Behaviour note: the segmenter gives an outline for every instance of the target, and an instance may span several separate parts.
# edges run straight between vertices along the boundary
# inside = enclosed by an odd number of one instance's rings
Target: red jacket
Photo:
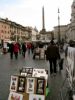
[[[30,49],[31,49],[31,44],[29,44],[31,43],[27,44],[27,48]]]
[[[19,51],[19,47],[17,43],[15,44],[14,45],[14,53]]]

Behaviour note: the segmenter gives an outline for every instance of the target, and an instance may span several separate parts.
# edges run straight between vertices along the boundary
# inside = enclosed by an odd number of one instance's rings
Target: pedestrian
[[[27,44],[28,54],[30,54],[31,48],[31,43],[29,43]]]
[[[21,45],[22,44],[18,43],[19,49],[19,54],[21,54]]]
[[[10,43],[9,46],[10,58],[11,59],[13,59],[14,47],[13,43]]]
[[[14,51],[15,59],[18,59],[18,55],[19,49],[18,43],[14,43]]]
[[[50,66],[50,74],[54,73],[55,75],[57,72],[56,67],[57,63],[57,59],[60,59],[59,49],[57,45],[56,47],[56,45],[52,39],[51,41],[48,47],[47,46],[46,54],[46,58],[49,62]]]
[[[24,42],[22,45],[22,54],[25,59],[26,48],[26,44]]]
[[[31,50],[33,55],[34,49],[34,44],[32,42],[31,46]]]

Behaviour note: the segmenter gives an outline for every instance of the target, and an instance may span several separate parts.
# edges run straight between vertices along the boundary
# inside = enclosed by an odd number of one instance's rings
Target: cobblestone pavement
[[[9,94],[10,80],[11,75],[13,75],[19,73],[19,69],[21,69],[23,67],[27,67],[40,68],[44,68],[48,70],[49,73],[49,66],[48,61],[44,60],[35,59],[34,61],[32,58],[32,54],[30,55],[29,56],[26,52],[26,58],[23,58],[22,55],[19,55],[18,59],[16,61],[15,58],[12,60],[10,60],[9,54],[1,55],[0,56],[0,100],[7,100]],[[62,86],[63,81],[65,77],[65,71],[62,71],[60,74],[59,70],[57,74],[55,77],[53,76],[50,77],[50,72],[49,74],[48,83],[50,91],[50,92],[47,98],[45,99],[48,100],[58,100],[59,95],[61,86]],[[59,100],[61,100],[60,97]],[[64,100],[66,100],[65,98]]]

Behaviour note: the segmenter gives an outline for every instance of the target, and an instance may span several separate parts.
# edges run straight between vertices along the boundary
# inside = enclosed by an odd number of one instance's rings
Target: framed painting
[[[37,78],[37,83],[36,94],[44,95],[45,83],[45,79],[43,78]]]
[[[27,76],[27,73],[23,72],[19,73],[22,75],[20,76]]]
[[[33,73],[32,76],[35,77],[39,77],[45,75],[43,74],[47,74],[46,73],[45,69],[33,69]]]
[[[27,73],[26,77],[27,76],[28,77],[32,77],[32,74],[31,73]]]
[[[29,100],[45,100],[45,96],[43,95],[39,95],[33,94],[29,94]]]
[[[33,68],[27,67],[29,68],[25,68],[25,72],[28,73],[33,73]]]
[[[33,73],[33,68],[30,68],[29,73]]]
[[[17,90],[18,80],[18,76],[11,76],[10,89],[10,91],[12,91],[16,92]]]
[[[15,92],[10,92],[8,99],[9,100],[23,100],[23,95]]]
[[[18,86],[17,91],[20,92],[24,92],[25,90],[26,78],[23,76],[19,76],[18,82]]]
[[[27,86],[26,93],[34,93],[35,80],[35,78],[27,78]]]

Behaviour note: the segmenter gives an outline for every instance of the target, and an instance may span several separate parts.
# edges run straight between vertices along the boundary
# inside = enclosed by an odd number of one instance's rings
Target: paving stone
[[[7,100],[9,94],[10,80],[11,75],[13,75],[19,72],[19,69],[23,68],[21,67],[26,67],[41,68],[46,68],[44,69],[48,70],[48,72],[50,71],[49,66],[49,65],[48,61],[44,60],[35,59],[34,61],[32,58],[32,54],[28,55],[28,53],[26,53],[26,58],[23,58],[22,55],[19,55],[18,59],[16,61],[14,57],[13,60],[10,59],[9,54],[1,55],[0,58],[0,100]],[[49,72],[48,86],[49,84],[50,93],[46,99],[47,100],[58,100],[58,96],[59,98],[59,100],[61,100],[59,94],[60,94],[60,90],[65,77],[65,73],[63,70],[60,74],[59,71],[56,76],[51,77]],[[66,100],[65,98],[64,100]]]

